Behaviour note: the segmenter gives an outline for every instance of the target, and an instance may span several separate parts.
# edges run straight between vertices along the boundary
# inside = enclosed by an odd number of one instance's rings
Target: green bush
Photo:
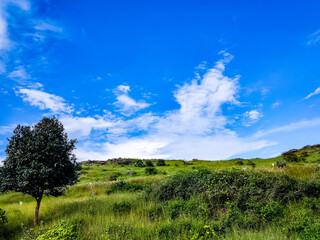
[[[320,184],[316,182],[300,180],[286,175],[282,173],[278,173],[263,171],[245,171],[235,169],[218,171],[203,170],[188,172],[183,172],[176,175],[172,176],[161,182],[154,182],[152,188],[145,189],[147,198],[160,202],[168,202],[168,213],[173,220],[181,215],[196,217],[197,212],[202,214],[196,218],[205,221],[211,216],[217,218],[219,212],[223,213],[218,218],[220,222],[218,230],[229,228],[237,226],[241,228],[256,229],[262,226],[267,222],[278,222],[283,216],[284,205],[290,202],[300,201],[306,197],[311,198],[320,198]],[[315,208],[319,207],[314,202],[307,203]]]
[[[108,176],[108,180],[111,181],[115,181],[119,178],[118,177],[122,175],[120,172],[114,172],[112,173]]]
[[[132,192],[141,191],[145,188],[147,184],[145,183],[134,183],[126,181],[118,181],[111,185],[111,187],[106,193],[108,194],[113,193],[119,191],[128,191]]]
[[[4,211],[4,210],[0,208],[0,229],[1,227],[1,226],[8,222],[7,217],[6,211]]]
[[[163,213],[163,209],[162,206],[158,205],[154,206],[153,206],[147,209],[146,210],[147,215],[151,220],[155,220],[161,217]]]
[[[289,152],[291,151],[287,152],[286,152],[282,154],[283,159],[288,162],[298,162],[299,160],[298,156],[293,152]]]
[[[270,201],[272,202],[269,202],[264,206],[261,208],[261,212],[264,220],[269,221],[274,221],[277,219],[281,218],[283,215],[283,205],[282,205],[279,203],[274,201]]]
[[[178,200],[174,201],[170,201],[168,205],[168,212],[171,219],[173,219],[177,218],[180,214],[181,213],[183,212],[183,209],[185,205],[185,201],[183,200]]]
[[[284,161],[277,160],[277,164],[276,162],[278,168],[282,168],[287,167],[287,163],[288,162]]]
[[[165,160],[161,159],[159,159],[158,161],[157,159],[156,165],[159,166],[166,166]]]
[[[238,165],[244,165],[244,161],[242,159],[238,159],[236,163]]]
[[[129,213],[131,210],[132,206],[130,202],[126,201],[120,201],[122,202],[117,202],[113,204],[113,211],[118,214]]]
[[[80,239],[79,232],[78,233],[79,229],[80,222],[75,221],[71,222],[68,222],[62,221],[57,225],[56,225],[50,229],[45,233],[37,237],[37,240],[47,240],[49,239],[54,240],[73,240]]]
[[[154,167],[153,162],[150,160],[146,160],[145,163],[146,166],[149,167]]]
[[[134,166],[139,167],[145,167],[145,165],[142,160],[137,160],[134,165]]]
[[[145,169],[145,173],[148,175],[154,175],[158,174],[158,170],[156,168],[152,167],[149,167]]]

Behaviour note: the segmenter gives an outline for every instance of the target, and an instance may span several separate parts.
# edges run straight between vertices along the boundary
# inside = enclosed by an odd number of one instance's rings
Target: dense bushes
[[[181,173],[171,177],[164,181],[155,183],[147,192],[147,198],[155,200],[159,202],[167,202],[168,206],[168,214],[171,219],[175,219],[181,215],[195,217],[204,221],[209,221],[213,219],[218,219],[212,228],[217,232],[234,227],[257,229],[269,222],[275,222],[279,221],[283,218],[285,205],[290,202],[294,202],[299,201],[305,197],[309,198],[320,196],[320,184],[313,182],[307,182],[293,178],[280,173],[234,170],[213,171],[205,170]]]
[[[305,196],[320,196],[320,185],[316,183],[299,180],[281,173],[249,171],[245,171],[233,169],[233,170],[212,171],[204,170],[185,172],[175,175],[160,183],[155,183],[149,192],[150,196],[158,200],[165,200],[180,199],[189,200],[193,195],[205,194],[213,205],[226,204],[227,201],[237,201],[239,206],[246,208],[250,201],[254,202],[265,203],[268,201],[278,201],[282,203],[286,203],[290,200],[297,200]]]
[[[111,187],[107,192],[107,194],[113,193],[119,191],[129,191],[133,192],[138,191],[142,191],[145,187],[148,184],[146,183],[137,183],[125,181],[119,181],[111,185]]]
[[[127,201],[120,201],[122,202],[117,202],[113,204],[113,211],[118,214],[129,213],[132,207],[131,203]]]
[[[80,239],[79,234],[79,228],[80,222],[75,221],[71,222],[67,222],[63,221],[56,225],[50,229],[45,233],[37,237],[37,240],[45,240],[49,239],[54,240],[73,240]]]
[[[158,170],[156,168],[152,167],[149,167],[145,169],[146,176],[147,175],[154,175],[158,174]]]

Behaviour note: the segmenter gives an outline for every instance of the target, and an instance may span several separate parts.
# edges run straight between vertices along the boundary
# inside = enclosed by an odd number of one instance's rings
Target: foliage
[[[45,233],[37,237],[37,240],[49,240],[47,239],[56,240],[73,240],[80,239],[79,233],[78,228],[79,230],[79,225],[80,223],[76,221],[70,222],[61,221],[58,225],[56,225],[50,229]]]
[[[156,161],[156,165],[159,166],[166,166],[165,160],[161,159],[160,159]]]
[[[158,174],[158,170],[156,168],[152,167],[149,167],[145,169],[145,173],[148,175],[154,175]]]
[[[283,153],[282,156],[285,161],[290,162],[298,162],[299,160],[298,156],[293,152],[288,151],[288,152]]]
[[[4,211],[4,210],[0,208],[0,229],[1,227],[1,226],[8,222],[7,217],[6,211]]]
[[[0,192],[15,191],[30,195],[37,200],[37,205],[36,209],[39,210],[41,200],[44,195],[58,196],[62,195],[67,186],[75,184],[78,178],[78,167],[75,155],[71,153],[75,147],[76,140],[73,139],[69,140],[67,135],[64,131],[64,127],[55,117],[51,118],[45,117],[33,127],[18,125],[14,131],[14,135],[9,139],[9,143],[5,151],[7,156],[3,163],[3,167],[0,168]],[[36,211],[35,218],[35,225],[38,221],[37,216],[38,211]]]
[[[120,172],[115,172],[113,173],[108,176],[108,180],[111,181],[115,181],[119,178],[118,177],[122,175]]]
[[[198,212],[197,206],[201,206],[202,216],[196,217],[205,220],[214,212],[225,211],[228,213],[220,216],[219,231],[236,226],[243,228],[249,228],[256,229],[268,222],[275,222],[280,220],[283,215],[284,204],[289,202],[298,201],[305,197],[320,197],[319,183],[303,181],[278,173],[247,171],[236,170],[226,171],[218,171],[200,170],[195,172],[184,172],[171,177],[162,182],[156,182],[147,192],[147,198],[161,202],[168,201],[168,213],[171,219],[175,219],[182,215],[191,215],[194,209]],[[190,204],[191,200],[202,195],[201,201],[197,200],[192,204]]]
[[[126,213],[130,212],[130,211],[132,207],[131,203],[127,201],[119,201],[121,202],[117,202],[113,204],[113,210],[114,212],[119,214]]]
[[[236,164],[240,165],[244,165],[244,163],[243,159],[241,159],[239,158],[236,163]]]
[[[142,160],[140,160],[140,159],[136,161],[134,165],[134,166],[139,167],[145,167],[145,165]]]
[[[278,168],[282,168],[287,167],[287,163],[288,162],[284,161],[277,160],[277,166]]]
[[[149,167],[154,167],[153,162],[150,160],[146,160],[145,163],[146,166]]]
[[[111,185],[111,187],[107,192],[107,194],[113,193],[119,191],[133,191],[131,192],[141,191],[145,188],[146,184],[144,183],[137,183],[125,181],[119,181]]]

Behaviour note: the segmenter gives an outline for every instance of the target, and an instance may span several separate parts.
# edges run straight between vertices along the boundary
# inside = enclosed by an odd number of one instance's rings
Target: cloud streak
[[[317,44],[320,40],[320,29],[310,35],[308,37],[307,45],[313,45]]]
[[[313,118],[315,119],[307,120],[303,120],[286,125],[285,125],[281,127],[274,128],[267,130],[258,131],[254,136],[256,138],[260,138],[265,136],[274,134],[276,133],[293,131],[295,130],[313,127],[318,126],[320,126],[320,118]]]
[[[27,102],[32,106],[38,107],[39,109],[43,110],[48,109],[54,113],[58,113],[62,112],[69,113],[73,112],[73,108],[67,105],[64,98],[61,97],[56,95],[44,92],[44,91],[33,89],[20,88],[16,93],[22,97],[23,101]]]
[[[320,94],[320,87],[318,88],[313,92],[309,94],[305,97],[305,101],[306,100],[312,97],[313,96]]]

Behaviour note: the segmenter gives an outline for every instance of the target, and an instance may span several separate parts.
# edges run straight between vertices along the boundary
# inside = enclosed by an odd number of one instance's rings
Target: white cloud
[[[102,117],[80,117],[66,116],[62,116],[59,120],[64,124],[65,130],[69,133],[71,137],[76,138],[88,137],[91,134],[92,130],[105,130],[105,131],[109,128],[114,126],[115,124],[113,121]]]
[[[316,89],[316,90],[305,97],[305,100],[308,99],[313,96],[320,94],[320,87]]]
[[[63,28],[60,27],[56,24],[52,22],[44,21],[37,21],[37,22],[34,28],[37,30],[42,31],[49,31],[59,33],[63,32]]]
[[[5,126],[0,126],[0,135],[3,135],[8,133],[12,133],[16,126],[17,125],[11,124],[13,125]]]
[[[273,108],[275,108],[281,105],[281,102],[277,102],[279,101],[275,102],[270,106]]]
[[[22,96],[23,101],[30,103],[30,105],[38,107],[42,110],[48,109],[55,113],[63,112],[70,113],[74,110],[64,102],[66,101],[62,98],[62,97],[39,90],[34,89],[30,89],[20,88],[17,93],[18,94]]]
[[[283,132],[287,132],[296,130],[301,129],[317,126],[320,126],[320,118],[315,118],[313,119],[307,120],[303,120],[296,122],[280,127],[272,128],[274,129],[264,130],[258,131],[254,136],[255,138],[259,138],[262,137],[276,133]]]
[[[117,106],[120,110],[121,113],[128,116],[142,109],[149,107],[151,105],[143,101],[137,101],[129,96],[128,93],[130,90],[130,86],[126,85],[120,85],[116,88],[118,89],[115,91],[117,102],[115,102],[115,106]]]
[[[16,68],[17,69],[13,71],[7,75],[9,79],[15,80],[22,83],[26,80],[30,79],[31,77],[27,72],[23,66],[20,66]]]
[[[262,117],[263,115],[257,110],[253,110],[249,111],[245,112],[245,114],[243,114],[251,120],[255,121]]]
[[[312,45],[317,44],[320,40],[320,29],[310,35],[308,37],[307,45]]]
[[[6,11],[6,7],[9,5],[14,5],[25,11],[28,11],[30,8],[30,2],[26,0],[1,0],[0,3],[0,51],[7,50],[10,48],[11,42],[8,35],[8,23],[7,21],[8,15]]]
[[[108,143],[104,143],[94,150],[87,151],[88,145],[78,147],[77,154],[80,160],[95,159],[105,159],[116,157],[155,158],[180,159],[190,159],[194,158],[214,160],[217,159],[225,159],[235,155],[259,149],[275,144],[269,141],[238,137],[236,133],[224,127],[228,121],[222,113],[221,106],[225,104],[239,105],[237,98],[239,76],[231,78],[224,75],[225,64],[229,62],[233,57],[229,54],[222,51],[224,58],[218,61],[214,67],[210,69],[202,76],[197,77],[192,81],[181,86],[173,93],[181,108],[175,110],[169,111],[160,116],[150,113],[128,120],[115,120],[113,125],[104,133],[107,135],[112,134],[116,135]],[[123,94],[127,94],[130,90],[130,86],[122,85],[117,88]],[[130,137],[130,133],[134,133],[138,131],[145,131],[145,134],[140,134],[136,137]],[[254,119],[257,119],[259,115],[253,111],[250,116]],[[120,137],[116,137],[118,133]]]

